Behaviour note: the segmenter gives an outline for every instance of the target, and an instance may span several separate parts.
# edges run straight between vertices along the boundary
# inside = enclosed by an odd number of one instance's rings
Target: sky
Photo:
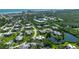
[[[78,9],[79,9],[79,2],[78,4],[79,0],[0,0],[0,9],[53,9],[51,8],[56,9],[75,9],[73,8]]]

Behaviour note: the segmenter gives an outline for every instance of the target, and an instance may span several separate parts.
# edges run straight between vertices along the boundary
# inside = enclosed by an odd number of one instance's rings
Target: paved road
[[[37,28],[36,30],[35,26],[33,26],[34,31],[34,35],[33,38],[35,38],[37,34]]]
[[[35,38],[37,34],[37,30],[33,24],[34,33],[33,38]],[[24,43],[25,43],[27,42],[23,42],[22,44],[12,47],[9,48],[11,49],[19,47]],[[23,26],[25,25],[22,25],[21,31],[25,28]]]
[[[6,23],[5,25],[0,28],[2,29],[8,24]]]

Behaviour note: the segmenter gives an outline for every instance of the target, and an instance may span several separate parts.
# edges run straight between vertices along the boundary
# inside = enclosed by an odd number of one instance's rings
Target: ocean
[[[27,12],[28,10],[35,11],[44,11],[55,10],[53,9],[0,9],[0,14],[5,14],[18,13],[22,13],[22,11],[23,11]]]
[[[6,14],[17,13],[22,13],[22,11],[25,11],[26,13],[27,9],[0,9],[0,14]]]

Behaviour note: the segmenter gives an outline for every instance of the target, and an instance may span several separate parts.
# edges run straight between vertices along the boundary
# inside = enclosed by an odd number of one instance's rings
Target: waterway
[[[61,43],[66,41],[71,42],[76,42],[77,41],[77,37],[76,37],[73,35],[69,33],[65,33],[66,36],[65,36],[63,40],[57,41],[58,40],[53,37],[50,37],[49,40],[53,41],[55,43]]]

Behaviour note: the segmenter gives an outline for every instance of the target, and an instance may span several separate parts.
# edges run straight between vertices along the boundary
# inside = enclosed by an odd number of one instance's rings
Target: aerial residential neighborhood
[[[70,11],[74,11],[74,10],[62,10],[62,13],[61,10],[58,10],[55,15],[55,11],[53,14],[53,8],[52,11],[50,10],[37,11],[33,10],[28,10],[27,12],[24,10],[23,10],[19,13],[4,14],[0,14],[0,49],[78,49],[79,47],[79,34],[78,36],[79,32],[79,26],[78,26],[79,24],[77,23],[79,19],[78,19],[76,23],[76,21],[72,21],[72,24],[69,20],[70,18],[68,19],[69,16],[67,16],[68,14],[68,12],[67,13],[64,11],[67,11],[72,12]],[[79,10],[76,10],[77,11],[79,11]],[[73,24],[74,22],[74,26]]]

